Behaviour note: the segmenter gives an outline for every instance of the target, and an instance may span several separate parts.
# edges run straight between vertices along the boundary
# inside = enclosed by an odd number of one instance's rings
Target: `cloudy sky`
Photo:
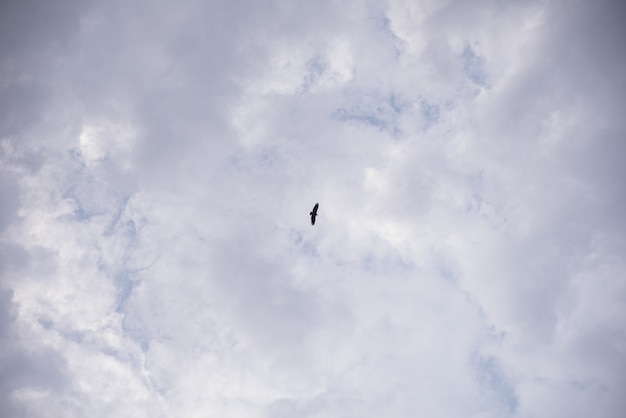
[[[623,417],[626,410],[626,52],[626,7],[618,1],[548,0],[319,0],[54,1],[18,0],[0,3],[0,414],[4,417],[444,417]],[[312,228],[307,215],[316,201],[320,203],[318,222]]]

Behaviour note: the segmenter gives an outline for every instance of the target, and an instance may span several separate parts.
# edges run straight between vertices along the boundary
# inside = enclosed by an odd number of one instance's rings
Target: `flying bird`
[[[317,212],[319,204],[320,203],[316,203],[313,209],[310,213],[311,217],[311,224],[314,225],[315,225],[316,215],[317,217]]]

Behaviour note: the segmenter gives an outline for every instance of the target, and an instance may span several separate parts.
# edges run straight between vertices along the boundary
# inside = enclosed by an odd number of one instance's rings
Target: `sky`
[[[626,54],[626,5],[616,0],[384,0],[306,1],[268,0],[95,0],[21,1],[0,2],[0,410],[2,417],[443,417],[623,417],[626,412]],[[319,202],[316,226],[310,226],[309,212]]]

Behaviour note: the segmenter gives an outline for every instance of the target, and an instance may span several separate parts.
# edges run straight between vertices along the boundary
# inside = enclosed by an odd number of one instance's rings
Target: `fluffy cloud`
[[[498,2],[417,1],[292,3],[190,2],[64,2],[55,9],[29,2],[2,5],[0,153],[1,168],[0,243],[0,408],[8,417],[29,416],[347,416],[621,416],[626,407],[620,392],[625,385],[625,192],[623,99],[626,93],[626,60],[619,44],[625,8],[608,1],[595,3],[550,1]],[[320,202],[319,222],[311,228],[307,215],[314,202]]]

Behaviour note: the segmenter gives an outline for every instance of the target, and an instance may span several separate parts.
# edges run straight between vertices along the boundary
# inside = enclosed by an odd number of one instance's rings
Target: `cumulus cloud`
[[[626,58],[619,43],[626,10],[616,2],[490,1],[286,2],[139,2],[63,2],[53,9],[36,2],[2,3],[0,43],[0,194],[0,406],[4,416],[188,416],[287,417],[440,416],[445,417],[622,416],[624,410],[626,269],[623,105],[626,92]],[[307,212],[320,201],[318,222],[311,228]]]

